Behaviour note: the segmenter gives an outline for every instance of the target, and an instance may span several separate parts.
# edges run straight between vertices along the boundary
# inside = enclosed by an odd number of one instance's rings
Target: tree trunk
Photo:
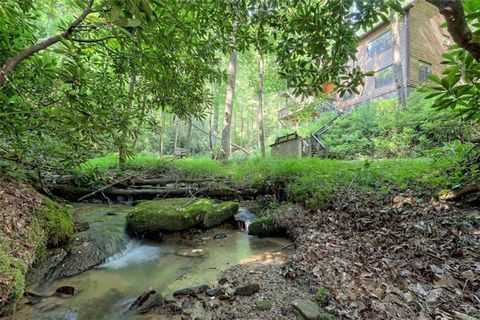
[[[217,146],[218,128],[218,118],[220,111],[220,105],[215,100],[215,104],[213,106],[213,121],[211,129],[210,140],[210,147],[212,150],[212,159],[216,159],[215,151]],[[220,92],[220,90],[221,84],[218,84],[217,91],[217,96]]]
[[[403,70],[403,66],[401,54],[400,37],[400,31],[398,17],[398,13],[393,12],[391,16],[392,45],[393,46],[394,70],[395,80],[397,95],[398,102],[401,107],[406,107],[406,93],[404,81]]]
[[[447,29],[455,42],[455,43],[472,54],[476,61],[480,62],[480,41],[474,37],[474,35],[466,20],[463,4],[461,0],[428,0],[426,1],[436,6],[441,14],[443,15],[447,23]]]
[[[258,137],[258,141],[260,148],[262,158],[265,157],[265,140],[264,117],[264,98],[263,94],[264,80],[264,74],[265,68],[264,61],[264,57],[262,52],[260,52],[259,57],[259,85],[258,89],[259,101],[257,117],[258,121],[258,130],[259,128]]]
[[[187,156],[190,156],[191,151],[192,139],[192,121],[190,118],[188,122],[187,137]]]
[[[174,138],[173,153],[177,147],[178,139],[178,130],[179,132],[178,124],[176,120],[176,116],[174,114],[172,121],[173,124],[175,128]]]
[[[224,123],[222,131],[222,140],[220,154],[219,158],[223,161],[227,161],[230,157],[231,151],[231,126],[233,106],[235,86],[236,79],[237,63],[237,54],[235,51],[230,54],[229,72],[229,76],[228,80],[226,97],[224,115]]]
[[[15,56],[7,59],[3,65],[0,70],[0,90],[7,81],[10,74],[16,67],[20,63],[27,58],[45,49],[62,40],[70,37],[75,31],[75,27],[76,27],[85,20],[85,19],[92,11],[92,7],[95,0],[89,0],[87,6],[77,19],[71,23],[65,31],[59,34],[46,39],[39,42],[24,50]]]
[[[166,118],[163,110],[160,111],[161,121],[161,127],[159,131],[159,150],[160,156],[163,156],[164,154],[164,135],[166,123]]]
[[[122,117],[125,118],[129,116],[130,112],[133,102],[135,88],[137,80],[136,61],[136,49],[133,50],[131,61],[131,75],[129,85],[127,103],[127,108],[123,112]],[[121,129],[121,139],[119,147],[119,166],[122,171],[126,169],[127,163],[127,141],[128,137],[127,132],[128,128],[124,123]]]

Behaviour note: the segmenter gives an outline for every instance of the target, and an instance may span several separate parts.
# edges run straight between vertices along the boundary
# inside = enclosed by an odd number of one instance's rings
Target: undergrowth
[[[167,159],[143,155],[135,162],[132,158],[132,165],[126,172],[114,171],[117,178],[135,172],[133,163],[143,162],[141,173],[186,178],[214,178],[220,180],[231,180],[235,188],[255,188],[266,194],[274,194],[280,199],[303,204],[310,209],[321,209],[329,206],[336,197],[345,193],[372,193],[379,197],[409,189],[421,193],[450,188],[461,180],[462,175],[458,171],[458,165],[468,147],[447,150],[440,148],[432,153],[430,158],[354,160],[339,160],[312,158],[293,159],[271,158],[254,158],[242,161],[231,161],[225,164],[206,158]],[[83,175],[93,180],[92,171],[112,180],[112,169],[115,165],[115,158],[110,155],[99,159],[93,159],[77,169]]]

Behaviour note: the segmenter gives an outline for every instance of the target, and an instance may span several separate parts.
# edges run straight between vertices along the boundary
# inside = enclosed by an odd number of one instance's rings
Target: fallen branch
[[[446,194],[441,197],[441,200],[456,200],[465,195],[479,191],[480,191],[480,181],[473,184],[457,190],[451,190]]]
[[[78,201],[81,201],[87,198],[96,194],[96,193],[104,191],[109,188],[124,181],[131,179],[135,175],[130,175],[129,177],[123,178],[103,187],[92,192],[79,198]]]
[[[173,178],[157,178],[155,179],[137,179],[132,181],[132,185],[159,185],[163,186],[168,184],[183,183],[193,184],[219,181],[215,179],[201,179]]]

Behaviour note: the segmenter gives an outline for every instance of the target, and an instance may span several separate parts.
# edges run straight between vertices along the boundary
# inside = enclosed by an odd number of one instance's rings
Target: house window
[[[392,47],[392,37],[390,29],[371,41],[367,44],[367,48],[368,56],[372,57]]]
[[[388,85],[394,82],[394,70],[393,65],[391,65],[387,67],[380,70],[376,72],[375,79],[375,88],[380,88],[384,86]]]
[[[419,80],[422,81],[426,81],[432,73],[432,65],[428,63],[421,61],[419,61]]]

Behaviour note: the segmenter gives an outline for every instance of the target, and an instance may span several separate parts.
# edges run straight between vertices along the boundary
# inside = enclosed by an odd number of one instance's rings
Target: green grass
[[[415,158],[404,159],[370,160],[337,160],[313,158],[292,159],[270,158],[254,158],[238,162],[234,161],[225,164],[206,158],[165,159],[149,155],[139,155],[129,160],[129,170],[142,170],[150,173],[191,178],[206,178],[231,179],[237,188],[256,188],[265,193],[270,193],[280,195],[289,201],[303,204],[310,209],[324,208],[330,205],[333,198],[337,193],[348,192],[364,193],[373,192],[380,197],[390,193],[408,189],[420,191],[425,190],[442,189],[450,187],[450,178],[445,175],[445,168],[451,166],[453,162],[445,159]],[[117,158],[113,154],[104,157],[91,160],[81,166],[83,172],[98,172],[111,178],[111,167],[115,168]],[[119,170],[115,173],[120,175]]]
[[[118,154],[108,154],[104,156],[91,159],[77,167],[73,170],[73,174],[82,185],[94,185],[103,180],[112,178],[117,175],[123,175],[131,173],[136,173],[140,174],[144,173],[162,175],[180,176],[186,178],[217,178],[226,176],[228,172],[226,167],[219,162],[206,157],[201,157],[177,159],[173,159],[170,157],[161,157],[149,154],[139,154],[127,159],[127,167],[125,171],[121,173],[118,162]]]
[[[321,209],[329,206],[333,198],[338,194],[346,191],[360,193],[373,192],[380,197],[390,193],[394,190],[404,190],[410,188],[420,190],[442,188],[448,184],[448,178],[442,176],[446,164],[424,158],[408,159],[349,161],[339,160],[324,160],[316,158],[290,159],[275,159],[254,159],[234,166],[233,175],[233,181],[240,186],[252,186],[267,193],[284,194],[289,201],[301,203],[310,209]]]

